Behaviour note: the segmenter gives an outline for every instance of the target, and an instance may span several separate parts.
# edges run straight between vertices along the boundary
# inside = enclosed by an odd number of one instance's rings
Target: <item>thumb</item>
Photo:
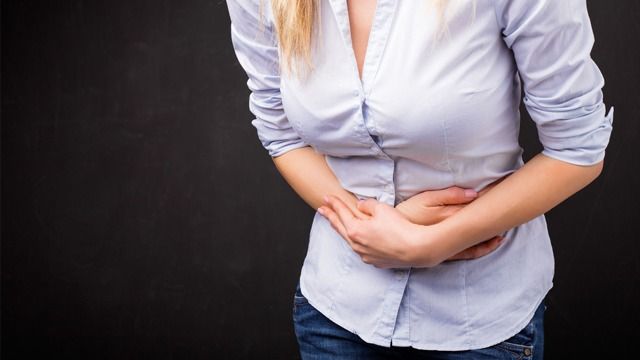
[[[359,200],[357,204],[358,211],[359,210],[370,215],[374,215],[375,211],[375,208],[378,202],[378,201],[372,198],[369,198],[365,200]]]
[[[469,203],[477,197],[477,193],[472,189],[465,189],[455,186],[449,188],[432,192],[432,197],[430,200],[432,206],[435,205],[443,205],[464,204]]]

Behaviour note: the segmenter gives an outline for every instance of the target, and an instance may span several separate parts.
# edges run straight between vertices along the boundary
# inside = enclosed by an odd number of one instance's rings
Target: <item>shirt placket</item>
[[[352,65],[352,75],[354,82],[354,93],[359,111],[353,126],[355,134],[362,143],[369,147],[370,153],[380,159],[380,170],[377,175],[383,191],[379,195],[378,200],[393,206],[396,205],[394,180],[395,162],[382,148],[383,134],[380,134],[376,128],[374,119],[367,103],[379,67],[382,54],[386,45],[397,3],[392,0],[378,0],[371,28],[363,66],[362,79],[358,75],[357,63],[353,49],[347,4],[345,0],[330,0],[330,4],[334,14],[345,46],[349,54]]]
[[[377,174],[382,190],[377,200],[392,206],[396,206],[394,179],[395,161],[382,150],[383,135],[377,131],[372,113],[367,103],[379,68],[382,55],[386,46],[397,4],[396,0],[378,0],[371,28],[363,66],[362,79],[358,75],[357,62],[353,50],[347,5],[345,0],[329,0],[345,45],[351,55],[354,83],[354,94],[357,98],[360,116],[354,126],[354,130],[363,143],[368,145],[372,154],[378,158],[379,164]],[[408,329],[395,329],[398,312],[409,277],[409,269],[396,269],[393,276],[393,280],[387,287],[385,299],[382,305],[383,310],[374,330],[375,336],[386,339],[390,342],[395,330],[402,334],[406,334]]]

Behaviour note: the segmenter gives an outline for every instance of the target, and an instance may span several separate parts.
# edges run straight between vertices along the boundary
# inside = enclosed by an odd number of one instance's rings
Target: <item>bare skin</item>
[[[363,0],[351,1],[347,1],[352,42],[353,49],[358,67],[359,76],[361,77],[365,58],[368,41],[376,6],[376,0]]]
[[[361,219],[369,219],[369,215],[360,211],[356,205],[358,198],[343,188],[340,183],[326,163],[323,155],[316,153],[310,146],[291,151],[273,159],[274,163],[283,177],[299,196],[313,208],[317,210],[323,204],[323,194],[330,194],[341,200],[353,215]],[[468,204],[486,193],[494,184],[477,193],[473,192],[465,194],[465,190],[471,190],[457,187],[422,192],[396,205],[395,209],[408,221],[422,225],[431,225],[440,222],[456,213]],[[348,7],[353,50],[356,59],[359,76],[361,77],[372,22],[375,11],[376,2],[371,0],[360,0],[358,1],[348,1]],[[446,261],[471,259],[483,256],[495,250],[504,238],[496,235],[480,243],[463,250],[449,257]]]
[[[359,210],[357,206],[358,198],[352,193],[344,189],[325,160],[324,155],[307,146],[289,151],[279,156],[273,158],[275,166],[285,180],[292,188],[308,205],[317,211],[323,204],[323,195],[330,194],[341,201],[343,205],[356,217],[360,219],[369,219],[370,215]],[[472,190],[455,187],[451,187],[446,189],[425,191],[417,194],[396,205],[394,209],[404,220],[418,224],[435,224],[449,217],[488,192],[494,183],[472,196],[465,196],[465,190]],[[486,255],[496,249],[502,240],[503,236],[495,236],[485,241],[461,251],[451,256],[448,261],[456,260],[471,259]]]
[[[368,199],[357,204],[358,210],[369,215],[366,219],[355,218],[352,214],[341,202],[331,195],[326,196],[325,205],[317,210],[329,219],[334,229],[339,232],[364,262],[382,268],[409,267],[431,267],[436,266],[461,250],[477,244],[490,234],[499,233],[524,223],[548,211],[593,181],[602,171],[603,161],[587,166],[576,165],[552,158],[540,153],[490,190],[486,194],[446,219],[436,224],[427,226],[411,223],[396,209],[374,199]]]
[[[410,221],[401,210],[369,198],[357,204],[355,211],[345,206],[344,202],[329,193],[325,198],[324,205],[317,210],[326,217],[364,262],[379,267],[431,267],[456,257],[462,252],[484,243],[489,236],[501,233],[526,222],[546,212],[593,181],[602,171],[603,161],[587,166],[580,166],[549,157],[540,153],[476,200],[455,211],[449,209],[453,214],[438,222],[431,224],[421,224]],[[347,1],[354,54],[361,75],[376,0]]]
[[[474,199],[464,196],[464,189],[454,187],[441,191],[426,191],[403,202],[396,207],[406,218],[415,223],[425,225],[437,223],[452,215]],[[359,77],[361,78],[365,60],[370,31],[376,8],[376,0],[364,0],[352,1],[347,1],[352,45],[357,64]],[[503,239],[503,236],[496,236],[484,242],[464,250],[452,256],[447,260],[459,260],[476,258],[487,254],[497,248]],[[481,194],[487,193],[487,187]]]

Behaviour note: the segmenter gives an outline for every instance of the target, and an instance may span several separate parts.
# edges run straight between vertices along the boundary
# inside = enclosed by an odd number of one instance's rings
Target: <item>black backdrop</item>
[[[291,298],[305,253],[313,211],[284,183],[250,125],[246,79],[233,54],[225,1],[69,1],[2,1],[2,357],[6,359],[57,353],[71,357],[106,358],[297,358],[297,349],[291,322]],[[593,56],[606,77],[605,102],[616,107],[613,134],[607,152],[604,172],[595,182],[547,214],[557,265],[546,318],[546,358],[563,359],[610,351],[633,353],[640,322],[640,244],[639,178],[640,76],[640,2],[634,0],[588,1],[596,38]],[[540,149],[532,122],[524,115],[521,138],[528,159]]]

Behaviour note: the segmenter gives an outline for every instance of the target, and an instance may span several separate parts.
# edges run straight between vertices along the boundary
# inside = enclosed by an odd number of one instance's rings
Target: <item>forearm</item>
[[[435,264],[462,250],[474,245],[490,237],[504,232],[528,221],[548,211],[593,181],[601,173],[603,162],[590,166],[578,166],[539,154],[494,187],[483,196],[477,199],[452,216],[435,225],[418,229],[419,243],[426,244],[421,248],[426,263]]]
[[[346,203],[350,208],[355,210],[358,198],[353,194],[343,188],[333,172],[326,162],[324,155],[315,152],[313,148],[308,146],[289,151],[280,156],[272,158],[276,167],[285,180],[302,199],[315,210],[323,204],[323,194],[331,194],[338,197]]]

